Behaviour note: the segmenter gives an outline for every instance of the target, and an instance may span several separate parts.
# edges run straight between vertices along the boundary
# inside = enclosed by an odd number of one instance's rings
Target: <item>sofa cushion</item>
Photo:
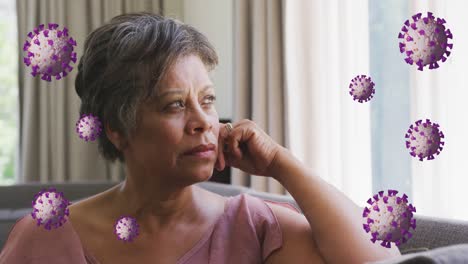
[[[407,248],[403,250],[401,250],[400,254],[409,254],[423,252],[428,251],[429,249],[425,247],[421,247],[417,248]]]
[[[416,224],[416,228],[413,232],[413,236],[405,243],[401,244],[399,248],[401,252],[403,252],[408,249],[425,247],[429,249],[444,247],[456,244],[468,244],[468,221],[464,221],[449,219],[426,216],[415,214]]]
[[[235,196],[239,194],[244,193],[250,190],[249,188],[242,186],[226,184],[219,183],[213,182],[201,182],[196,184],[194,185],[196,185],[207,190],[218,194],[224,196]]]
[[[11,230],[14,224],[21,218],[31,213],[32,212],[32,208],[23,208],[19,209],[0,209],[0,251],[6,241]],[[72,204],[86,198],[81,198],[83,199],[78,199],[70,202],[72,203]]]
[[[414,253],[400,256],[395,258],[389,259],[384,261],[372,262],[372,264],[447,264],[445,263],[457,264],[468,263],[468,244],[459,244],[435,249],[419,253]]]
[[[0,186],[0,208],[4,208],[17,209],[30,207],[35,194],[36,194],[43,189],[47,189],[51,187],[56,188],[59,192],[63,192],[65,196],[68,200],[73,200],[94,195],[100,192],[102,192],[118,184],[118,182],[102,181],[92,181],[88,182],[74,182],[64,183],[60,182],[54,183],[37,183],[33,182],[24,184],[20,184],[8,186]]]
[[[26,208],[24,209],[15,210],[7,209],[1,209],[0,212],[0,250],[2,249],[14,224],[23,216],[31,212],[31,208]]]

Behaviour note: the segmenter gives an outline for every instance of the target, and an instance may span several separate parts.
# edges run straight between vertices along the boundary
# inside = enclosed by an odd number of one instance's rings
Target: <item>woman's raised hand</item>
[[[270,170],[277,154],[283,147],[275,141],[252,121],[247,119],[243,119],[233,124],[233,129],[229,133],[226,124],[220,123],[220,127],[218,141],[218,158],[215,165],[216,169],[220,171],[226,166],[232,166],[253,175],[266,176],[271,176]]]

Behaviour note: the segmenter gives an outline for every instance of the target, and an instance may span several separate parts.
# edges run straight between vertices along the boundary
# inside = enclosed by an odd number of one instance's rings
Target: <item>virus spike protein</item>
[[[69,211],[68,207],[71,203],[65,198],[62,192],[57,192],[56,189],[51,187],[49,190],[43,189],[39,193],[35,194],[34,199],[32,202],[32,209],[31,215],[36,221],[38,226],[43,225],[46,230],[50,230],[53,228],[58,228],[64,224],[67,220],[67,216],[69,216]]]
[[[405,135],[406,141],[406,146],[410,151],[410,155],[414,157],[418,157],[421,162],[425,157],[428,160],[433,160],[435,155],[439,155],[443,148],[444,143],[442,140],[444,136],[443,132],[439,130],[439,125],[435,123],[432,123],[428,118],[424,123],[420,120],[416,121],[414,125],[412,124],[407,131]]]
[[[392,190],[388,190],[388,194],[384,196],[384,191],[380,191],[377,195],[373,195],[374,201],[371,197],[367,202],[370,206],[370,208],[365,207],[362,215],[365,220],[363,224],[363,227],[366,232],[371,234],[371,240],[374,244],[378,240],[383,241],[380,243],[383,247],[390,248],[391,246],[391,242],[394,242],[397,247],[412,237],[412,233],[409,232],[410,228],[415,229],[416,227],[416,221],[413,217],[413,213],[416,212],[416,208],[409,204],[405,193],[402,198],[395,195],[399,192]]]
[[[68,29],[64,27],[63,31],[58,30],[58,24],[50,23],[49,22],[47,30],[43,24],[40,25],[31,32],[27,33],[30,41],[27,40],[24,42],[23,49],[27,54],[23,61],[27,67],[31,66],[32,72],[31,71],[32,76],[42,75],[41,79],[50,82],[53,75],[58,80],[65,76],[74,69],[70,65],[71,62],[76,63],[77,59],[77,55],[73,47],[77,45],[76,41],[68,35]]]
[[[349,88],[350,89],[349,94],[354,97],[352,99],[361,103],[366,102],[373,98],[374,93],[375,95],[375,91],[374,86],[376,85],[372,82],[371,78],[366,76],[367,75],[359,75],[354,78],[351,81]]]
[[[453,48],[453,44],[448,42],[448,40],[453,38],[452,32],[443,25],[447,22],[443,19],[435,18],[431,12],[428,12],[427,16],[421,19],[422,15],[420,12],[412,17],[413,22],[406,20],[398,36],[401,41],[399,45],[400,52],[406,55],[405,61],[411,65],[415,64],[418,66],[418,70],[423,71],[423,68],[428,65],[429,69],[435,69],[439,67],[437,62],[440,61],[445,62],[451,52],[448,50]]]
[[[114,233],[117,237],[119,241],[120,240],[124,241],[124,243],[129,242],[133,242],[133,241],[139,234],[139,226],[137,223],[135,218],[128,216],[121,216],[116,222],[114,225]]]
[[[100,135],[102,131],[102,125],[98,117],[91,114],[83,114],[80,119],[76,122],[76,131],[79,135],[80,138],[86,141],[86,142],[90,140],[93,141],[97,139]]]

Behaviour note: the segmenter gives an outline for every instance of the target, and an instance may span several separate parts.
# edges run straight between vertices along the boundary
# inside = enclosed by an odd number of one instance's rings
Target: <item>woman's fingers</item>
[[[228,144],[227,144],[229,152],[228,150],[228,152],[229,154],[234,156],[237,159],[242,159],[242,153],[239,147],[239,142],[236,140],[239,140],[235,137],[233,136],[228,139]]]
[[[247,140],[249,136],[248,133],[248,127],[249,123],[244,122],[238,125],[237,125],[235,129],[233,129],[226,140],[227,146],[227,151],[231,156],[232,154],[231,158],[235,158],[237,160],[242,160],[244,154],[243,151],[243,147],[244,147],[241,142],[243,142]]]
[[[225,143],[224,142],[224,136],[226,132],[227,131],[223,131],[226,129],[224,124],[221,124],[220,128],[220,132],[218,138],[218,151],[217,160],[215,164],[215,168],[219,171],[225,170],[224,169],[226,165],[226,161],[224,153],[225,149],[224,148]]]
[[[221,158],[224,162],[224,165],[237,168],[251,174],[266,176],[270,173],[269,168],[281,146],[272,139],[260,128],[252,121],[247,119],[245,119],[235,123],[231,132],[226,129],[226,125],[222,123],[219,133],[219,148],[222,152],[223,156],[219,158],[221,164]]]
[[[242,120],[232,125],[234,126],[230,133],[227,128],[226,124],[221,124],[219,135],[219,140],[220,149],[222,153],[222,158],[225,166],[231,166],[237,164],[236,160],[237,161],[242,160],[243,156],[242,147],[240,143],[245,137],[244,133],[247,129],[249,124],[247,120]]]

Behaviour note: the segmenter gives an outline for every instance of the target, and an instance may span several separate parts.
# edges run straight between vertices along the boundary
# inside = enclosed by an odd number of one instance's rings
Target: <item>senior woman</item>
[[[85,263],[342,263],[362,263],[400,255],[395,247],[388,249],[371,242],[362,228],[362,210],[336,189],[322,180],[288,151],[273,140],[251,120],[241,120],[232,124],[221,124],[214,105],[215,90],[208,74],[218,63],[216,52],[205,37],[194,28],[175,20],[148,13],[132,13],[118,16],[89,35],[78,68],[76,90],[82,101],[80,114],[93,113],[103,121],[105,131],[98,139],[100,153],[110,161],[119,160],[125,164],[126,179],[115,187],[70,206],[70,219],[59,229],[49,231],[36,227],[33,218],[26,216],[16,224],[0,257],[0,263]],[[246,194],[230,197],[222,197],[193,184],[209,180],[214,169],[223,170],[227,166],[232,166],[255,175],[275,178],[290,192],[305,215],[283,205],[267,202]],[[140,228],[139,236],[132,242],[125,243],[117,239],[113,231],[115,220],[124,215],[135,217]]]

